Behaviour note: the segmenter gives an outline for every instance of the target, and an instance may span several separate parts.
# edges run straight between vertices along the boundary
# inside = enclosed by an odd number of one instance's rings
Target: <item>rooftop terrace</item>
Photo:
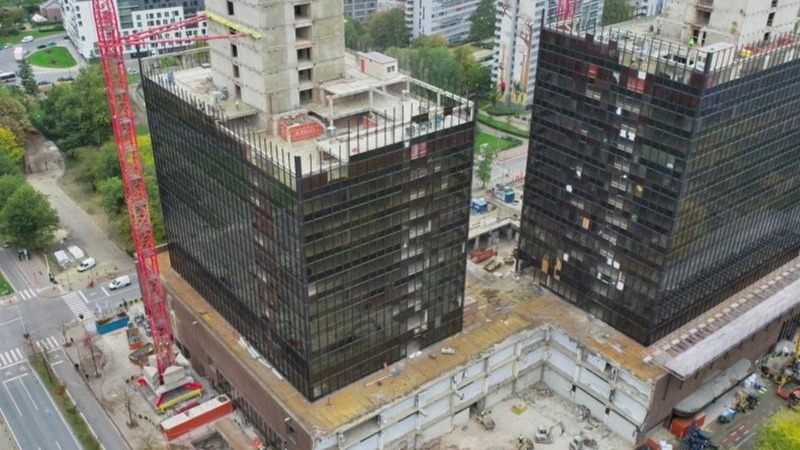
[[[348,163],[352,156],[401,142],[408,145],[413,138],[472,121],[472,101],[402,74],[394,68],[390,73],[365,70],[356,62],[362,57],[381,65],[396,63],[396,59],[380,54],[346,54],[347,71],[345,78],[317,85],[320,100],[303,102],[301,108],[269,117],[257,107],[233,98],[215,83],[212,69],[200,50],[182,52],[177,64],[166,67],[160,62],[163,58],[155,57],[144,60],[145,76],[162,86],[182,95],[189,102],[209,115],[219,118],[220,125],[251,146],[254,157],[263,157],[294,175],[294,157],[302,158],[302,176],[333,170]]]

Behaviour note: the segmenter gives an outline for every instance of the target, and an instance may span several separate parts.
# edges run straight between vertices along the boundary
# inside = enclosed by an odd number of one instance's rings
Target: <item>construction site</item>
[[[269,2],[262,7],[244,2],[208,2],[210,12],[188,22],[162,26],[136,35],[120,36],[113,1],[94,0],[95,21],[136,252],[142,300],[67,331],[74,353],[68,352],[133,448],[329,450],[532,450],[715,448],[708,431],[758,407],[762,395],[772,390],[792,405],[798,404],[796,335],[800,314],[800,258],[794,258],[647,347],[541,286],[534,267],[520,267],[518,250],[523,202],[519,186],[497,185],[477,196],[471,191],[476,107],[468,95],[448,92],[402,74],[395,59],[377,52],[344,52],[342,18],[337,1]],[[140,62],[169,245],[155,248],[123,59],[123,45],[209,19],[209,47]]]

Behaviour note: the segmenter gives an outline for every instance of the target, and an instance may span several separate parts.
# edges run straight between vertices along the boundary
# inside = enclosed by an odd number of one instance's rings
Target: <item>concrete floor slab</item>
[[[571,438],[583,434],[598,441],[597,450],[626,450],[632,446],[603,425],[593,428],[577,418],[578,406],[566,399],[547,392],[547,386],[539,384],[495,405],[491,410],[496,426],[494,430],[488,431],[472,416],[467,424],[457,428],[440,439],[431,442],[430,450],[483,450],[490,449],[514,450],[518,448],[517,439],[520,434],[532,440],[538,426],[550,427],[562,423],[566,430],[562,433],[557,425],[552,432],[553,442],[549,444],[537,444],[536,448],[552,450],[568,450]],[[513,410],[521,405],[524,410],[519,415]]]

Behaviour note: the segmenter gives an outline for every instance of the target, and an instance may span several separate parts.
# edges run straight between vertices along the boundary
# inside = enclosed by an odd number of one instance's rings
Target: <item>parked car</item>
[[[3,45],[3,49],[8,49],[13,47],[13,44],[9,43],[7,43]]]
[[[126,275],[118,277],[111,281],[108,286],[108,290],[114,290],[125,287],[129,286],[131,283],[130,277]]]
[[[43,49],[47,47],[47,45],[45,44],[40,44],[35,47],[38,49]]]
[[[52,47],[57,45],[58,44],[54,41],[48,41],[46,45],[48,46],[46,47]]]
[[[52,83],[49,81],[43,80],[38,82],[37,81],[37,85],[42,86],[48,85]]]
[[[88,270],[96,266],[96,262],[94,258],[88,258],[84,260],[83,260],[77,268],[78,273],[79,272],[83,272]]]
[[[33,41],[34,39],[34,37],[29,35],[22,38],[20,42],[23,43],[28,43]]]

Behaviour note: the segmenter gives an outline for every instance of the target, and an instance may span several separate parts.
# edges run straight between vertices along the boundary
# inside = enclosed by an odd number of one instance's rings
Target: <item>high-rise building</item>
[[[342,4],[336,0],[296,2],[273,1],[257,6],[238,2],[215,0],[206,3],[215,20],[207,26],[211,35],[238,33],[249,37],[209,42],[209,48],[182,54],[180,70],[159,67],[157,59],[147,62],[143,81],[172,266],[243,335],[242,342],[285,377],[308,399],[318,398],[461,330],[473,145],[473,120],[468,100],[399,74],[397,60],[378,53],[344,54]]]
[[[777,16],[797,18],[798,2],[766,0],[745,2],[673,1],[666,7],[667,17],[636,20],[609,28],[549,26],[542,30],[521,231],[520,256],[539,282],[644,344],[652,343],[798,254],[800,246],[800,121],[800,42],[793,33],[779,34],[777,30],[791,30],[788,20],[779,23]],[[758,13],[731,22],[729,11],[734,3]],[[695,19],[681,25],[673,19],[676,15]],[[724,20],[716,21],[717,7]],[[758,22],[761,30],[747,25]]]
[[[146,0],[117,0],[116,5],[121,30],[124,36],[154,27],[184,20],[193,17],[204,8],[204,0],[168,0],[153,2]],[[86,59],[99,57],[91,0],[61,0],[64,27],[70,40],[80,55]],[[138,49],[144,55],[160,54],[191,46],[191,43],[175,43],[159,42],[142,44]],[[187,29],[167,32],[151,39],[156,40],[165,40],[190,36],[205,36],[205,23]],[[128,45],[124,50],[126,54],[132,55],[136,53],[137,48]]]
[[[360,22],[364,23],[375,13],[379,10],[379,0],[344,0],[344,12],[345,16],[352,18]]]
[[[657,15],[662,13],[665,1],[663,0],[629,0],[629,2],[633,8],[634,15],[643,16],[652,16]]]
[[[495,43],[492,65],[493,79],[501,101],[523,107],[530,104],[533,97],[536,75],[537,59],[539,52],[539,40],[542,23],[553,17],[558,12],[558,3],[554,0],[523,1],[519,0],[505,0],[498,3],[495,31]],[[574,19],[579,21],[599,24],[602,18],[603,0],[576,0],[574,7]]]
[[[411,32],[411,37],[415,38],[423,35],[427,36],[440,35],[446,38],[450,44],[468,41],[471,24],[471,17],[481,0],[405,0],[404,8],[406,25]]]

